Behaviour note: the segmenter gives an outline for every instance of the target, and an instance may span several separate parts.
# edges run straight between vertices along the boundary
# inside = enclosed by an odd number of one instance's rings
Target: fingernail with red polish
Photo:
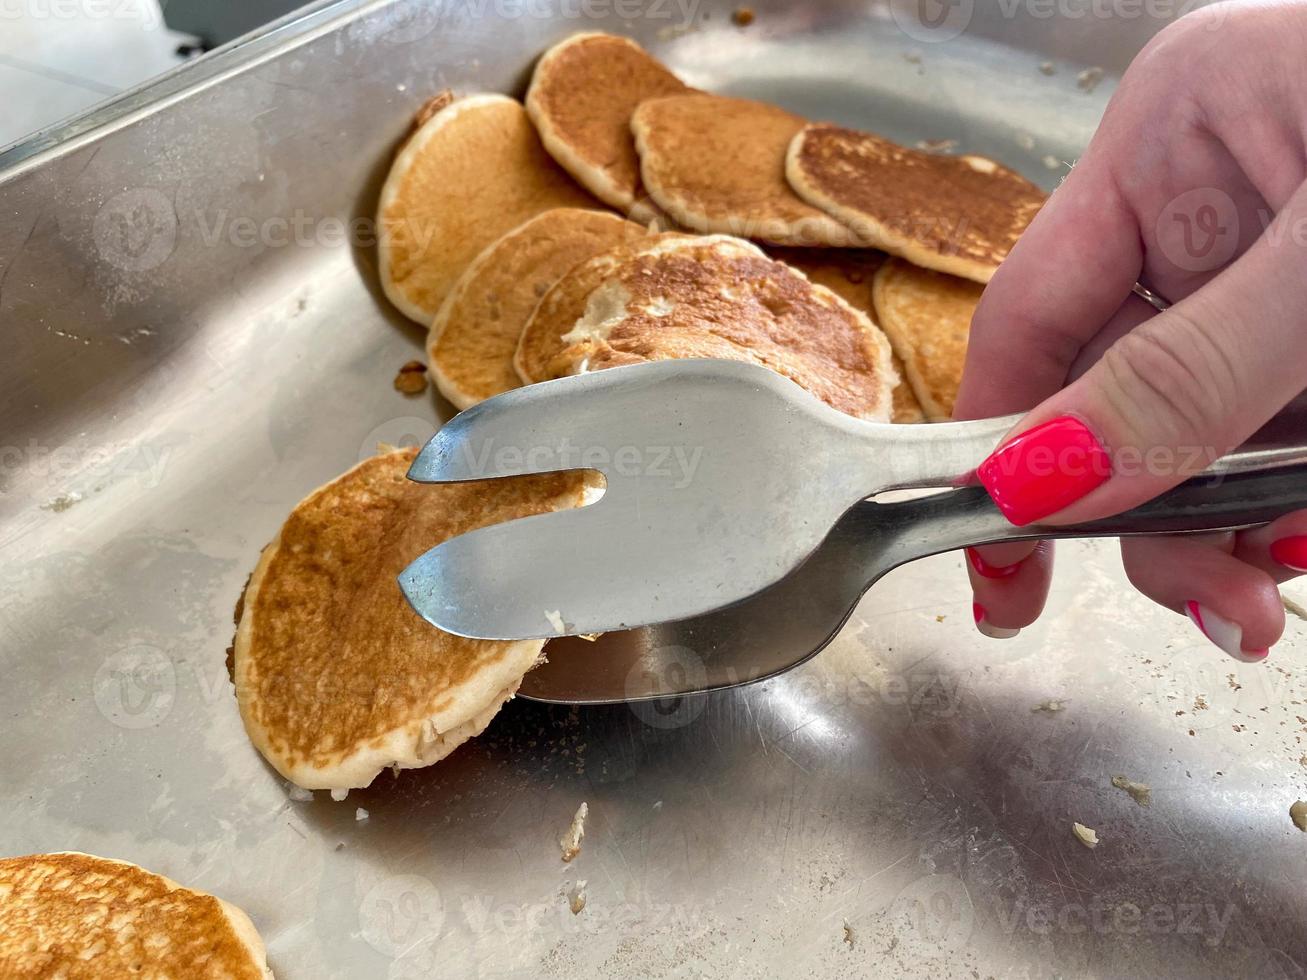
[[[1270,649],[1248,650],[1242,648],[1242,627],[1232,621],[1221,616],[1202,604],[1191,600],[1186,603],[1185,608],[1187,615],[1206,637],[1219,648],[1235,659],[1247,663],[1262,662],[1268,655]]]
[[[985,578],[994,579],[1003,579],[1013,575],[1022,567],[1020,562],[1002,566],[997,566],[986,562],[977,549],[968,547],[965,551],[970,564],[977,574]]]
[[[986,612],[983,606],[977,602],[973,602],[973,615],[977,629],[984,635],[991,638],[1000,639],[1012,638],[1020,634],[1020,629],[1001,628],[989,623],[986,617]]]
[[[1063,509],[1105,482],[1111,475],[1110,459],[1098,440],[1084,423],[1070,415],[1054,419],[1021,433],[993,453],[977,469],[976,476],[1008,520],[1014,525],[1024,526]]]
[[[1282,538],[1272,543],[1269,550],[1272,559],[1281,565],[1299,572],[1307,572],[1307,535],[1301,535]]]

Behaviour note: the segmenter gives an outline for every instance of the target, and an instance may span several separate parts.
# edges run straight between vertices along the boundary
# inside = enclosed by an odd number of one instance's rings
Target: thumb
[[[1307,334],[1307,278],[1301,274],[1307,255],[1307,188],[1305,184],[1252,247],[1224,272],[1183,301],[1123,336],[1079,379],[1035,408],[975,474],[1013,524],[1079,522],[1109,516],[1143,503],[1202,470],[1255,432],[1307,386],[1307,360],[1301,353]]]

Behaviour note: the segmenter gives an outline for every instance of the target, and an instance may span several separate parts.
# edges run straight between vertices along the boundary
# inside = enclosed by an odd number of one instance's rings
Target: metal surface
[[[533,53],[569,31],[607,26],[635,33],[697,85],[775,99],[803,113],[881,128],[897,139],[950,138],[1053,182],[1044,154],[1069,162],[1088,138],[1111,84],[1084,93],[1075,78],[1089,60],[1117,72],[1159,23],[1149,15],[1042,16],[1044,5],[953,4],[973,17],[967,32],[939,44],[908,35],[887,4],[754,3],[755,24],[735,29],[723,4],[706,5],[683,34],[674,2],[613,19],[520,16],[476,19],[451,3],[442,22],[400,20],[404,8],[372,4],[326,10],[187,69],[97,119],[10,152],[0,184],[0,446],[0,724],[4,854],[72,847],[135,861],[233,901],[252,913],[280,978],[659,976],[1300,976],[1307,957],[1307,838],[1289,823],[1288,805],[1307,795],[1300,620],[1260,668],[1228,661],[1184,621],[1130,593],[1108,541],[1067,545],[1045,619],[1015,639],[996,643],[974,633],[962,561],[950,554],[888,574],[820,658],[762,685],[678,702],[570,710],[514,701],[480,738],[434,768],[387,777],[345,802],[296,803],[244,738],[223,664],[234,601],[259,552],[298,498],[382,443],[424,441],[449,407],[396,394],[389,379],[421,350],[421,335],[378,298],[369,246],[342,247],[330,221],[369,216],[392,149],[419,103],[440,85],[519,91]],[[583,798],[591,809],[582,855],[564,866],[556,844]],[[1146,810],[1108,782],[1118,772],[1153,786]],[[586,878],[587,908],[573,917],[560,890]],[[1073,819],[1098,829],[1104,843],[1089,852],[1070,835]],[[1068,698],[1059,713],[1031,710],[1049,698]]]
[[[414,610],[440,629],[467,637],[510,640],[603,633],[694,617],[743,601],[797,573],[841,517],[860,500],[895,490],[962,486],[1019,420],[1019,416],[914,426],[867,422],[839,413],[788,379],[756,364],[704,360],[680,360],[629,366],[522,388],[482,402],[448,422],[417,455],[407,476],[424,483],[456,482],[586,468],[603,477],[602,498],[583,507],[480,528],[443,542],[413,562],[398,579]],[[935,511],[886,505],[865,510],[865,521],[881,514],[887,527],[865,529],[869,549],[891,561],[868,565],[864,589],[899,563],[998,540],[1162,533],[1227,530],[1267,522],[1307,506],[1307,480],[1274,479],[1273,506],[1259,481],[1214,480],[1206,475],[1110,522],[1045,529],[1011,529],[993,507],[963,526],[935,519]],[[1290,444],[1252,444],[1215,461],[1208,474],[1250,473],[1299,463],[1307,474],[1307,415],[1299,415]],[[912,549],[894,554],[881,547],[906,513],[916,515]],[[806,659],[812,648],[795,644],[791,663]],[[1198,487],[1207,506],[1192,505]],[[826,591],[816,581],[800,591]]]

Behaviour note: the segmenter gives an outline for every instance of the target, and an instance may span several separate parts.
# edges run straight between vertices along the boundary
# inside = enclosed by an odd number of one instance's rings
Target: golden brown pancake
[[[873,290],[878,320],[899,357],[918,400],[931,420],[944,420],[951,416],[965,361],[971,320],[983,290],[983,286],[957,277],[920,268],[898,259],[890,259],[875,276]]]
[[[562,340],[567,345],[557,360],[579,373],[646,361],[679,358],[716,358],[752,362],[784,375],[836,409],[863,419],[889,420],[894,377],[889,345],[876,325],[829,290],[813,283],[787,265],[773,260],[749,242],[723,235],[704,238],[671,238],[644,246],[619,264],[588,297],[585,314]]]
[[[854,229],[860,238],[916,265],[986,283],[1045,201],[1045,194],[1022,176],[984,157],[934,154],[906,148],[873,134],[822,123],[808,125],[793,138],[786,159],[786,178],[800,197]]]
[[[409,606],[395,579],[408,564],[442,541],[476,527],[581,504],[585,484],[581,474],[556,473],[503,481],[426,485],[405,479],[416,449],[403,449],[372,457],[309,495],[295,507],[275,540],[264,551],[248,585],[234,645],[234,678],[242,719],[253,744],[283,776],[306,789],[346,789],[367,786],[384,767],[413,768],[432,764],[484,729],[539,657],[543,641],[503,642],[471,640],[444,633],[421,619]]]
[[[767,251],[774,258],[802,272],[811,281],[832,290],[854,308],[866,314],[871,321],[879,326],[874,307],[872,285],[876,272],[886,260],[885,253],[868,249],[842,249],[773,247]],[[894,389],[892,421],[896,423],[917,423],[925,420],[925,415],[905,375],[902,364],[896,352],[893,356],[894,369],[899,379]]]
[[[213,896],[189,889],[129,863],[71,851],[0,859],[0,975],[9,980],[25,978],[59,978],[63,980],[102,980],[123,977],[228,980],[271,980],[263,942],[245,912]]]
[[[428,327],[442,302],[463,270],[486,246],[527,219],[550,208],[594,206],[595,202],[561,170],[544,150],[521,103],[501,95],[476,95],[452,101],[438,108],[401,148],[381,193],[378,218],[380,279],[387,296],[404,314]]]
[[[512,230],[484,250],[465,271],[441,307],[433,323],[427,342],[428,362],[437,387],[459,410],[521,385],[512,363],[524,326],[543,295],[569,269],[590,256],[645,233],[644,227],[606,212],[564,208],[544,212]]]
[[[569,370],[569,363],[556,360],[566,346],[561,339],[584,314],[588,297],[620,264],[642,246],[668,238],[687,237],[675,232],[650,233],[642,239],[614,247],[599,253],[573,267],[550,287],[531,314],[520,336],[512,365],[522,383],[531,384],[564,376]]]
[[[549,49],[538,62],[524,103],[546,149],[561,166],[596,197],[637,221],[648,222],[660,214],[649,200],[640,179],[639,164],[630,127],[631,114],[639,103],[647,99],[691,91],[672,73],[630,39],[602,33],[587,33],[573,36]]]
[[[653,99],[639,104],[630,121],[640,159],[642,180],[656,203],[683,227],[702,233],[723,233],[779,245],[840,247],[858,244],[849,228],[799,198],[785,180],[785,156],[791,140],[805,126],[805,120],[778,107],[761,102],[697,93]]]

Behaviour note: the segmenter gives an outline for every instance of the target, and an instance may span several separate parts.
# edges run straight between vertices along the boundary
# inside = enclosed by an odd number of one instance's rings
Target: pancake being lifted
[[[878,272],[874,281],[874,298],[878,320],[899,357],[918,400],[932,421],[947,419],[951,416],[964,367],[971,321],[983,291],[983,286],[970,281],[920,268],[898,259],[891,259]]]
[[[655,202],[683,227],[699,232],[728,234],[780,245],[845,247],[860,244],[846,226],[799,198],[785,180],[785,156],[792,138],[805,126],[804,119],[768,103],[697,93],[653,99],[640,104],[631,118],[644,183]]]
[[[544,150],[521,103],[501,95],[478,95],[454,100],[429,116],[400,150],[381,193],[378,218],[378,255],[380,280],[388,298],[408,317],[429,327],[447,293],[470,262],[490,243],[531,217],[554,207],[592,207],[596,202],[561,170]]]
[[[908,149],[876,135],[823,123],[806,125],[793,139],[787,156],[786,176],[799,196],[850,226],[865,241],[922,267],[986,283],[1043,204],[1046,195],[1024,177],[984,157],[942,155]]]
[[[770,256],[800,271],[811,281],[832,290],[855,309],[866,314],[873,323],[879,326],[873,299],[873,282],[877,271],[886,261],[885,253],[868,249],[774,248],[767,250]],[[899,379],[894,389],[891,421],[898,423],[915,423],[925,421],[925,415],[906,377],[898,355],[894,352],[893,365]]]
[[[678,237],[650,243],[618,261],[588,298],[584,315],[562,339],[566,346],[556,361],[575,373],[669,358],[716,358],[752,362],[784,375],[832,407],[858,418],[889,420],[895,376],[888,342],[876,325],[829,290],[808,281],[801,273],[773,260],[749,242],[721,235],[704,238]]]
[[[543,641],[503,642],[471,640],[444,633],[424,621],[409,607],[396,578],[408,564],[442,541],[477,527],[582,504],[585,485],[583,473],[555,473],[509,480],[431,486],[405,479],[417,449],[389,451],[365,461],[309,495],[295,507],[275,540],[265,549],[247,587],[234,646],[233,676],[242,719],[253,744],[284,777],[306,789],[348,789],[366,786],[385,767],[412,768],[433,764],[484,729],[541,654]]]
[[[563,208],[544,212],[512,230],[484,250],[464,272],[441,307],[431,327],[427,344],[428,362],[438,389],[460,410],[521,384],[512,362],[524,327],[544,293],[569,269],[594,254],[646,234],[644,227],[605,212]]]
[[[182,978],[202,980],[272,980],[262,940],[245,912],[211,895],[192,890],[129,863],[72,851],[0,859],[0,976],[7,978],[60,978],[64,980],[101,980],[113,977]]]
[[[537,63],[525,103],[543,144],[556,161],[597,198],[637,220],[647,222],[660,214],[645,194],[629,121],[638,103],[651,98],[691,91],[673,74],[631,39],[602,33],[585,33],[568,38],[548,50]]]

